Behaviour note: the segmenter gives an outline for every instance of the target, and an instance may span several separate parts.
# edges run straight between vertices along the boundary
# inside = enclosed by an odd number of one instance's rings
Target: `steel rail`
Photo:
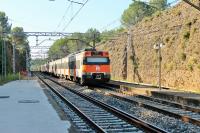
[[[160,108],[152,106],[144,102],[139,102],[139,101],[128,98],[122,96],[116,95],[118,94],[108,93],[112,96],[119,99],[132,103],[136,104],[142,107],[146,107],[145,108],[160,112],[161,113],[163,113],[176,118],[180,119],[185,122],[189,122],[198,126],[200,126],[200,121],[192,118],[188,116],[186,116],[172,112],[169,110],[167,110]],[[181,109],[188,111],[195,112],[199,113],[199,109],[197,109],[190,107],[181,105],[177,103],[175,104],[174,105],[174,106],[177,105],[177,107],[179,107]],[[104,85],[99,85],[99,86],[109,89],[109,87]],[[164,103],[169,103],[167,104],[171,103],[167,101],[162,101]],[[140,97],[146,97],[144,96],[140,95],[142,96]],[[157,98],[156,100],[158,100]],[[173,104],[172,102],[171,104]],[[112,89],[113,91],[113,88]]]
[[[138,83],[133,83],[120,81],[112,80],[106,84],[111,85],[112,85],[120,87],[122,85],[127,85],[131,87],[132,86],[141,86],[146,87],[159,88],[159,86],[155,85],[148,84]],[[170,88],[162,86],[160,87],[165,90],[169,90]]]
[[[44,84],[48,87],[60,98],[61,98],[62,101],[69,106],[82,118],[96,131],[99,133],[106,133],[106,131],[105,131],[100,127],[93,121],[88,117],[80,110],[73,104],[63,96],[62,95],[61,93],[60,93],[56,90],[43,80],[40,76],[36,75]]]
[[[46,77],[46,78],[63,87],[67,89],[73,93],[78,95],[88,100],[104,109],[112,113],[113,114],[114,114],[118,117],[126,121],[132,125],[136,126],[141,129],[142,129],[146,132],[153,133],[166,133],[168,132],[164,130],[159,128],[159,127],[152,125],[137,118],[123,111],[104,103],[82,93],[68,86],[63,85],[60,83],[50,78]]]
[[[191,106],[184,105],[174,102],[172,102],[158,98],[153,98],[148,96],[138,95],[139,98],[143,98],[148,100],[157,102],[163,104],[171,105],[171,106],[186,110],[187,111],[195,112],[196,113],[200,113],[200,108],[191,107]]]
[[[153,98],[149,96],[143,95],[141,95],[137,94],[138,99],[139,98],[142,98],[148,100],[157,102],[163,104],[165,104],[175,107],[188,111],[194,112],[196,113],[200,113],[200,108],[190,107],[192,106],[183,105],[179,103],[173,102],[166,100],[158,98]],[[117,88],[113,87],[115,88],[112,87],[115,86],[115,84],[110,86],[113,86],[111,87],[107,84],[103,85],[105,84],[100,84],[102,85],[98,85],[101,87],[111,89],[111,90],[115,91],[119,88],[115,87]]]

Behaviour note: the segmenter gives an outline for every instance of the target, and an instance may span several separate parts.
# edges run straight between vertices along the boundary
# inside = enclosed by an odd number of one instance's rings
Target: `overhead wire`
[[[89,0],[86,0],[75,14],[74,14],[66,25],[63,29],[62,31],[65,31],[66,29],[74,19],[79,13],[87,3]]]
[[[120,18],[118,18],[114,20],[104,26],[102,26],[104,27],[100,29],[101,31],[105,30],[109,27],[114,25],[116,22],[120,21]]]
[[[56,27],[57,28],[53,31],[57,31],[57,29],[61,26],[62,20],[63,22],[70,8],[71,4],[70,2],[69,4],[65,11],[63,16],[62,17],[60,21]]]
[[[79,2],[70,0],[68,0],[69,2],[78,4],[83,5],[84,3]]]

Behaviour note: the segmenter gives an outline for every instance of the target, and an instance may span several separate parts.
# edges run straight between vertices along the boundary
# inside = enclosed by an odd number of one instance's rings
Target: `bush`
[[[197,64],[198,63],[196,58],[192,57],[191,57],[188,62],[191,64]]]
[[[200,64],[198,64],[197,67],[200,71]]]
[[[196,23],[198,19],[196,18],[194,18],[193,21],[193,23]]]
[[[188,40],[190,37],[190,32],[188,31],[186,31],[183,36],[184,38],[184,39]]]
[[[148,17],[144,17],[143,20],[145,22],[149,21],[150,18]]]
[[[177,16],[180,16],[182,13],[179,9],[176,13]]]
[[[8,82],[11,81],[19,79],[19,73],[17,74],[8,74],[6,77],[6,78],[2,76],[0,76],[0,84],[3,84]]]
[[[186,59],[186,54],[182,52],[181,54],[180,52],[180,57],[182,61],[185,61]]]
[[[158,17],[161,15],[161,11],[157,11],[152,15]]]
[[[168,43],[170,39],[170,37],[168,35],[165,39],[165,42]]]
[[[193,71],[193,65],[192,64],[188,64],[188,69],[191,71]]]
[[[198,63],[197,59],[193,57],[191,57],[188,61],[188,69],[191,71],[193,71],[194,67],[194,65]]]
[[[191,23],[190,21],[185,24],[189,27],[191,27],[192,23],[192,21]]]
[[[173,62],[169,62],[169,63],[164,64],[164,68],[165,68],[167,72],[169,72],[173,70],[174,64]]]
[[[196,34],[197,28],[193,28],[192,31],[193,35],[195,32]]]

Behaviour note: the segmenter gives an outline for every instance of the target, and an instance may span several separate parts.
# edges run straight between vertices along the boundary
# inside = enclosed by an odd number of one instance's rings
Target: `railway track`
[[[172,102],[167,100],[163,100],[158,98],[155,98],[147,96],[141,95],[133,96],[129,96],[123,95],[119,93],[116,93],[117,88],[112,87],[107,85],[101,85],[101,87],[109,89],[109,95],[118,99],[132,103],[133,103],[142,107],[156,111],[157,111],[164,114],[180,119],[185,122],[189,122],[198,126],[200,126],[200,109],[198,108],[193,107],[179,104],[180,103]]]
[[[43,83],[45,84],[58,96],[71,108],[90,126],[92,130],[89,131],[93,132],[91,131],[102,132],[153,132],[157,133],[160,132],[166,132],[166,131],[136,118],[129,114],[114,107],[110,106],[84,94],[72,88],[64,86],[53,80],[43,76],[36,74]]]

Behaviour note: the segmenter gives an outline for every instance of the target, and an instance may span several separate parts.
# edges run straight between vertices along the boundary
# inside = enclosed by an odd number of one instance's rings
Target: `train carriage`
[[[64,77],[71,80],[80,82],[82,84],[95,81],[98,82],[108,82],[110,79],[110,66],[109,53],[105,51],[97,51],[94,49],[84,49],[84,50],[73,53],[64,58],[49,62],[48,65],[48,72],[55,75],[55,76]]]

